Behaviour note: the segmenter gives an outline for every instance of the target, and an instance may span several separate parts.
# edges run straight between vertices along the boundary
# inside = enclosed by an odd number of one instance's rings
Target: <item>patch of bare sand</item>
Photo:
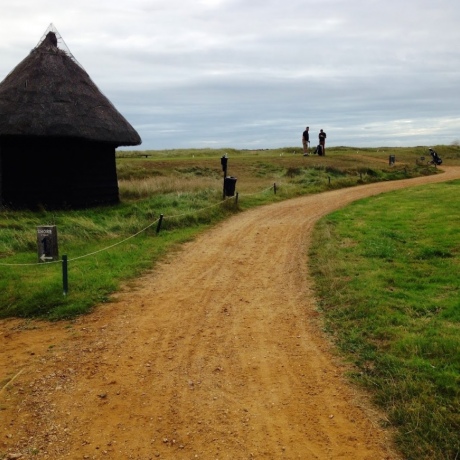
[[[98,306],[94,313],[70,322],[54,324],[32,321],[7,320],[0,322],[0,363],[2,384],[0,391],[0,453],[22,454],[22,459],[258,459],[396,459],[388,432],[378,425],[382,415],[373,410],[364,396],[344,382],[345,369],[322,333],[307,268],[307,252],[314,223],[322,216],[359,198],[409,186],[460,178],[460,168],[445,168],[445,174],[412,180],[375,184],[304,197],[248,211],[229,219],[186,245],[152,271],[118,293],[111,303]]]

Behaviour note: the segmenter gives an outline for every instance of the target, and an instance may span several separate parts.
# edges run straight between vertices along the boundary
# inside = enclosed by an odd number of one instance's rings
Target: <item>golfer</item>
[[[321,145],[322,149],[322,155],[325,155],[325,147],[326,133],[322,130],[324,129],[320,129],[319,136],[318,134],[319,140],[319,145]]]
[[[304,155],[308,155],[308,144],[310,143],[309,138],[309,128],[308,125],[302,135],[302,139],[303,149]]]

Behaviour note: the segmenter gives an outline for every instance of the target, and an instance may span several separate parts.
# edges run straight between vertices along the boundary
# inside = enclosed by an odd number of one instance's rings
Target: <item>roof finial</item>
[[[49,43],[56,47],[57,47],[57,43],[58,45],[56,34],[53,32],[51,31],[47,33],[47,34],[44,41],[45,42]]]
[[[48,27],[40,40],[36,46],[35,49],[40,47],[44,42],[46,45],[50,45],[62,51],[66,54],[79,66],[83,69],[83,67],[74,57],[65,43],[62,37],[52,22]]]

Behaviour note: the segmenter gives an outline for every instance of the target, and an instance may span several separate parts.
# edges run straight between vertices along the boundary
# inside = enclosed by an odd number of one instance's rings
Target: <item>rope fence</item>
[[[164,219],[175,219],[198,213],[221,205],[229,200],[223,199],[217,203],[195,210],[178,214],[166,216],[162,214],[159,218],[137,232],[115,243],[100,249],[99,250],[76,257],[67,259],[67,255],[65,261],[66,262],[71,262],[86,258],[107,251],[132,239],[149,229],[157,223],[157,233],[160,231],[161,223]],[[43,263],[38,262],[32,263],[0,263],[0,266],[21,266],[25,267],[32,266],[47,266],[51,264],[62,264],[64,260],[56,260]],[[248,194],[240,195],[236,192],[235,200],[237,201],[240,196],[249,197],[265,193],[273,189],[276,195],[276,183],[271,186],[258,192]]]

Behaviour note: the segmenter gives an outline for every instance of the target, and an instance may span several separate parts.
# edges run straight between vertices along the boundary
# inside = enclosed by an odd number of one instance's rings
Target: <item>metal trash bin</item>
[[[224,186],[225,196],[235,196],[235,192],[237,177],[227,176],[224,180]]]

